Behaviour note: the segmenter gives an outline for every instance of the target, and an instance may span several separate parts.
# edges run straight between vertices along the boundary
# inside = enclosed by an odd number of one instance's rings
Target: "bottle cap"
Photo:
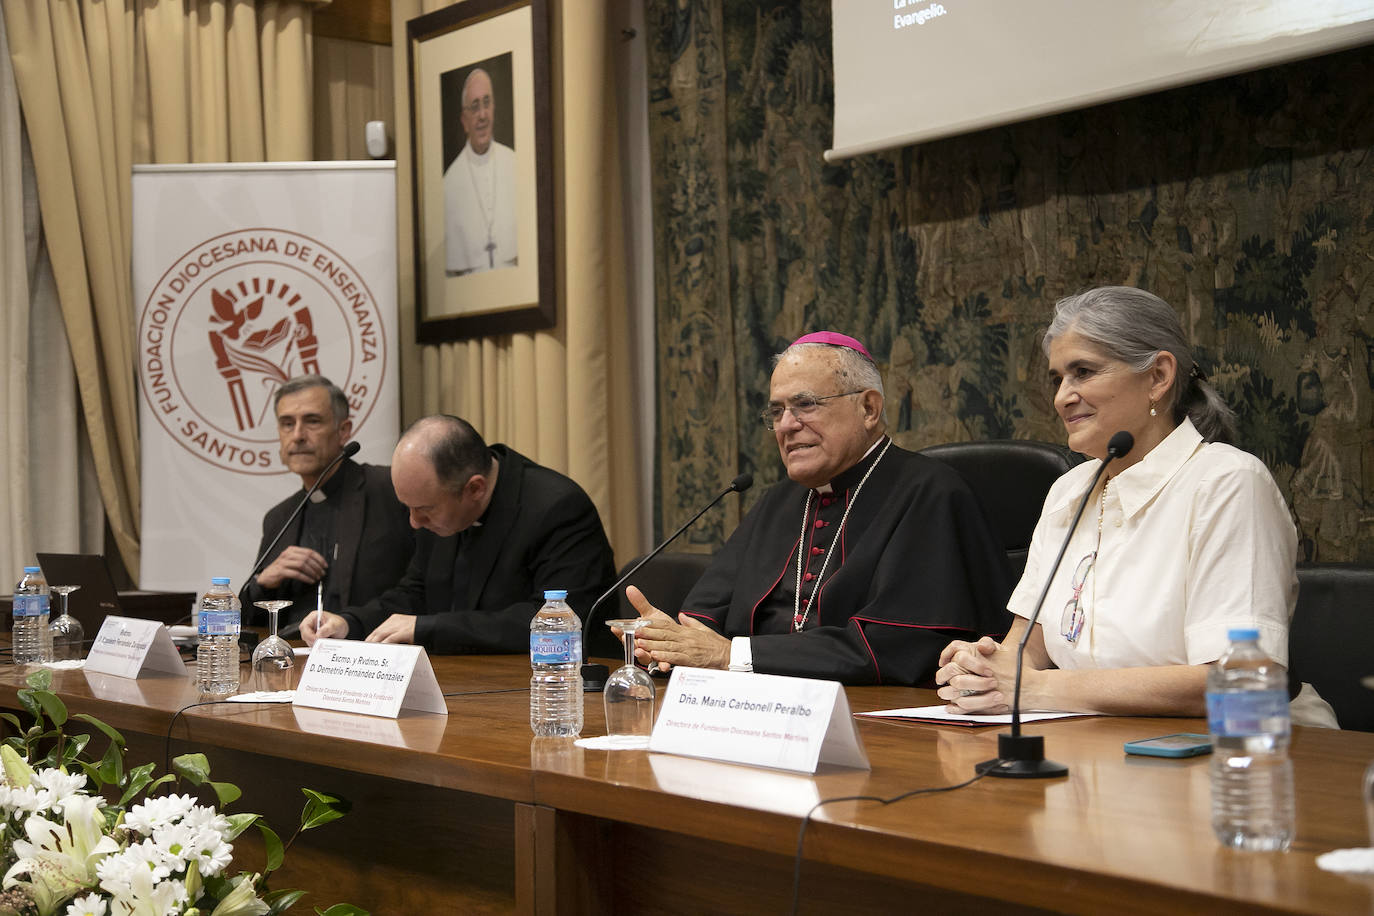
[[[25,574],[35,574],[41,572],[41,567],[37,566],[25,566],[24,569]]]
[[[546,601],[553,600],[566,600],[568,592],[564,589],[546,589],[543,594]]]
[[[1245,641],[1256,641],[1259,636],[1258,630],[1253,628],[1233,628],[1228,631],[1228,640],[1232,642]]]
[[[222,586],[227,586],[230,582],[230,577],[212,577],[211,581],[213,585]]]

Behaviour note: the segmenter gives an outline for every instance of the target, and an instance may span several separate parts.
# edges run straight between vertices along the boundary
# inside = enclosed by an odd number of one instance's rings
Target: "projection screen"
[[[1017,0],[832,0],[835,85],[833,147],[825,156],[832,161],[1155,91],[1346,48],[1374,41],[1374,0]]]

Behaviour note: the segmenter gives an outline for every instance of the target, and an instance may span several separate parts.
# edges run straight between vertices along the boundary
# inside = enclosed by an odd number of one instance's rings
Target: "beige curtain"
[[[395,147],[393,139],[395,95],[393,50],[391,46],[351,40],[318,37],[314,38],[314,156],[321,160],[366,160],[370,158],[365,145],[365,126],[369,121],[380,120],[386,125],[388,132],[388,150],[384,158],[394,158]]]
[[[33,162],[23,134],[17,89],[9,60],[3,12],[0,8],[0,325],[4,351],[0,353],[0,400],[4,405],[4,434],[0,447],[5,485],[0,492],[0,590],[17,580],[22,566],[35,562],[37,552],[99,552],[104,523],[86,437],[81,429],[75,375],[57,301],[55,283],[39,216]]]
[[[138,439],[133,363],[133,320],[128,288],[129,156],[127,121],[122,137],[116,128],[128,107],[117,104],[130,90],[131,34],[123,4],[4,0],[13,66],[33,151],[41,214],[80,393],[83,413],[95,457],[102,502],[126,568],[138,569]]]
[[[294,161],[311,160],[311,7],[317,4],[295,0],[140,0],[136,37],[135,145],[133,161],[157,163],[208,162]]]
[[[171,162],[310,158],[310,5],[304,2],[227,0],[3,0],[14,71],[34,153],[41,210],[104,507],[124,565],[136,579],[139,568],[139,456],[134,326],[136,307],[130,295],[131,166],[134,161]]]
[[[630,385],[632,341],[628,324],[623,209],[611,43],[615,38],[610,15],[613,0],[551,0],[552,14],[556,234],[559,266],[557,328],[544,332],[508,335],[420,348],[421,376],[406,378],[406,415],[451,412],[469,419],[489,441],[502,441],[542,463],[568,474],[587,490],[602,515],[620,564],[643,549],[639,507],[648,494],[640,493]],[[410,212],[411,196],[405,21],[449,4],[395,0],[392,7],[395,39],[400,271],[403,340],[413,340],[414,284]]]
[[[0,589],[17,579],[20,568],[31,562],[34,546],[28,534],[33,521],[27,494],[32,486],[28,439],[30,422],[29,365],[29,276],[26,231],[29,219],[24,183],[24,148],[17,93],[8,56],[4,15],[0,11],[0,105],[0,285],[0,310],[3,370],[0,374],[0,393],[3,397],[3,439],[0,443],[0,455],[4,468],[4,488],[0,492]]]

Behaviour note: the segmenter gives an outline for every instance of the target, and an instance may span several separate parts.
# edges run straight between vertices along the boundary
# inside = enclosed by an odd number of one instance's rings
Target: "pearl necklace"
[[[835,541],[827,552],[811,595],[804,614],[801,609],[802,571],[809,511],[815,491],[809,488],[804,508],[797,554],[797,573],[794,603],[793,632],[801,632],[807,621],[821,584],[830,559],[841,536],[848,516],[864,485],[892,444],[890,437],[886,444],[862,477],[843,513]]]

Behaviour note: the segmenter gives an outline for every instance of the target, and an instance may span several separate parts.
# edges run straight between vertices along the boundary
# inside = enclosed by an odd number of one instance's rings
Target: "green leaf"
[[[91,736],[86,734],[67,735],[67,745],[63,751],[63,760],[64,764],[70,764],[82,753],[89,742]]]
[[[227,782],[221,782],[209,781],[209,784],[216,794],[220,807],[226,806],[241,797],[242,793],[240,789],[235,785]]]
[[[144,790],[152,780],[152,773],[156,765],[151,762],[134,768],[128,772],[127,777],[123,784],[124,790],[119,802],[120,807],[127,806],[130,800]]]
[[[351,809],[351,803],[345,799],[302,787],[302,791],[308,798],[301,816],[301,831],[308,830],[339,819],[346,815]]]
[[[122,782],[123,768],[123,753],[115,744],[111,744],[107,749],[98,766],[96,772],[101,783],[109,785],[118,785]]]
[[[101,720],[89,714],[83,713],[74,713],[70,718],[88,723],[102,732],[121,748],[125,747],[127,743],[121,733]]]
[[[232,886],[231,882],[223,877],[218,876],[208,876],[203,878],[204,890],[206,894],[216,900],[221,900],[232,890]]]
[[[0,713],[0,719],[9,724],[15,733],[21,733],[23,728],[18,717],[11,713]]]
[[[119,786],[124,780],[124,757],[113,744],[104,751],[104,757],[100,758],[99,763],[86,771],[106,786]]]
[[[231,830],[228,840],[232,840],[236,838],[248,827],[258,821],[261,815],[249,813],[240,813],[227,816]]]
[[[292,905],[308,893],[307,891],[299,889],[279,889],[265,892],[262,896],[263,901],[270,905],[277,901],[289,898],[290,902],[287,906]]]
[[[284,857],[284,848],[279,836],[264,822],[260,820],[255,823],[263,837],[266,856],[266,866],[264,870],[264,875],[281,867]]]
[[[326,805],[333,806],[342,805],[345,812],[351,808],[351,803],[340,796],[336,796],[332,795],[308,788],[301,788],[302,793],[308,797]]]
[[[47,752],[39,762],[37,766],[55,768],[61,764],[58,758],[59,749],[57,741],[62,734],[60,730],[56,729],[44,733],[40,738],[40,745],[48,748]]]
[[[277,891],[273,891],[263,896],[263,900],[270,906],[270,914],[276,915],[283,912],[296,904],[300,899],[306,895],[305,891],[297,889],[283,889]]]
[[[42,708],[36,699],[33,690],[18,690],[16,695],[22,707],[36,720],[41,719],[43,713]],[[32,732],[34,728],[40,728],[36,723],[29,731]]]
[[[172,760],[172,771],[193,784],[199,786],[209,778],[210,768],[207,756],[202,753],[192,753],[178,756]]]
[[[175,778],[170,774],[165,774],[147,785],[145,791],[145,796],[151,796],[155,789],[165,784],[172,782]],[[120,803],[124,804],[134,797],[134,792],[131,790],[126,792]]]
[[[333,905],[323,910],[317,907],[315,909],[317,916],[370,916],[369,911],[360,908],[351,904],[342,903]]]
[[[68,713],[66,705],[56,694],[46,690],[35,691],[34,696],[55,726],[61,727],[67,721]]]
[[[25,681],[28,686],[36,690],[50,690],[52,681],[52,673],[51,669],[41,668],[27,675]]]

